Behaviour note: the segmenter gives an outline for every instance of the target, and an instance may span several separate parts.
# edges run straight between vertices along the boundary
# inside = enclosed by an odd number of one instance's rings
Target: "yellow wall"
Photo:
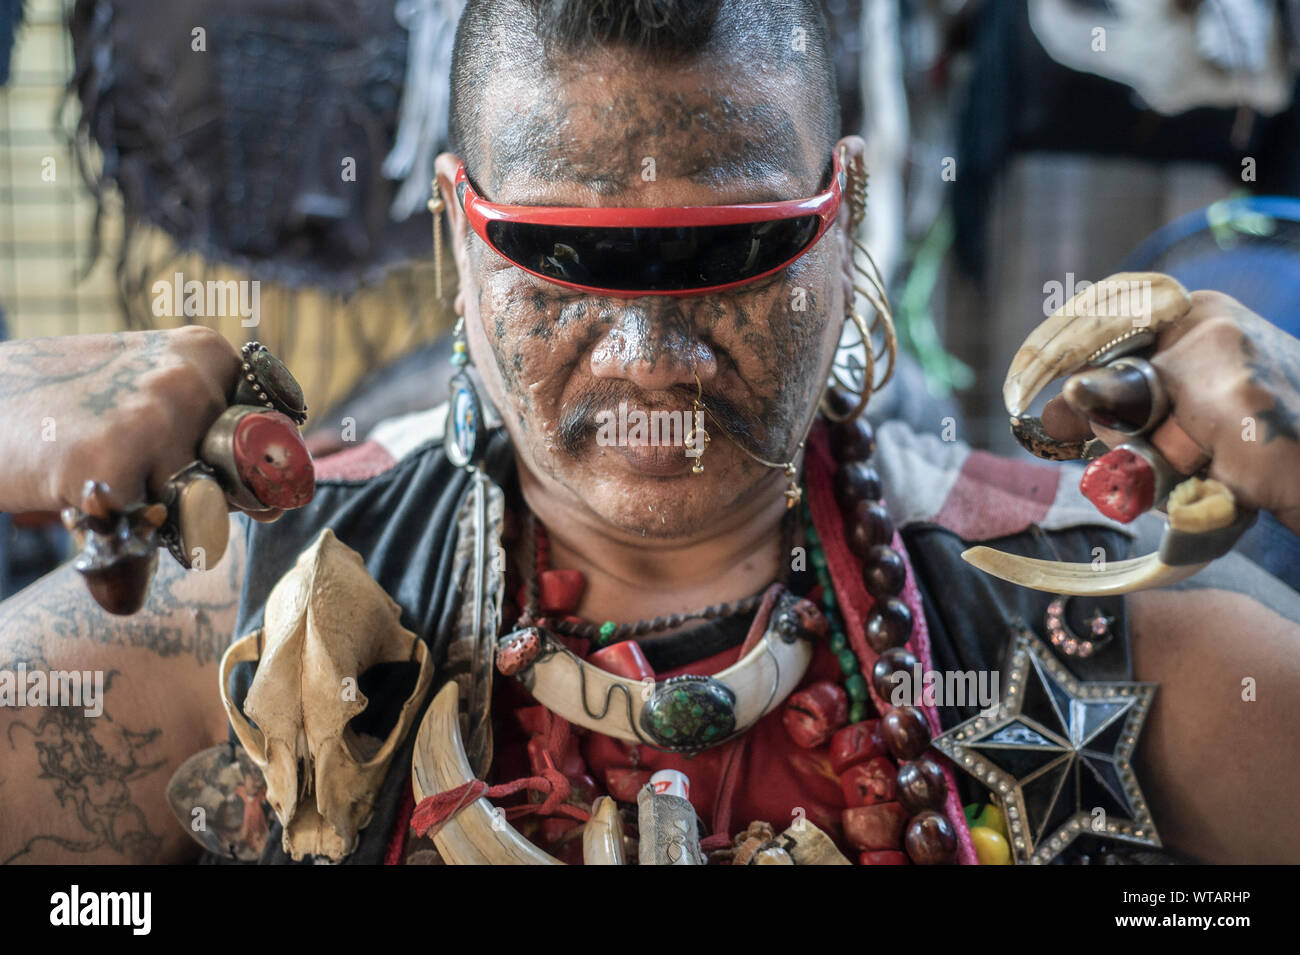
[[[64,137],[55,127],[55,113],[73,66],[61,0],[28,0],[27,23],[18,37],[10,84],[0,92],[0,300],[14,338],[111,331],[128,327],[119,304],[114,268],[121,223],[118,197],[110,197],[104,232],[105,252],[85,280],[78,279],[89,258],[95,204],[74,165]],[[435,301],[431,262],[394,271],[381,283],[346,300],[312,291],[296,292],[261,282],[261,325],[245,330],[237,317],[206,321],[236,343],[255,336],[284,359],[304,387],[310,409],[325,410],[370,369],[451,327],[451,262],[444,261],[445,283],[443,303]],[[180,270],[189,279],[256,278],[206,264],[194,256],[183,256],[158,272],[160,279]],[[132,314],[152,322],[148,292],[132,305]],[[165,238],[146,238],[152,261],[164,260]],[[64,124],[74,122],[79,104],[71,103]],[[53,180],[43,178],[53,159]]]

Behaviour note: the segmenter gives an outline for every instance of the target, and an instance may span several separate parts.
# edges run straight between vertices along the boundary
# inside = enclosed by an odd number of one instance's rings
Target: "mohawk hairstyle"
[[[536,19],[538,35],[549,52],[557,50],[578,52],[596,46],[620,46],[650,54],[689,54],[700,49],[707,43],[717,17],[718,4],[708,2],[685,2],[679,0],[536,0],[524,0]]]
[[[815,132],[828,154],[840,134],[839,100],[825,16],[819,0],[468,0],[458,25],[452,56],[449,129],[452,145],[473,172],[482,157],[483,112],[480,94],[488,77],[502,70],[529,68],[534,63],[551,66],[595,49],[610,48],[628,51],[655,65],[708,61],[727,62],[762,62],[797,72],[813,99],[808,112],[820,121]],[[806,31],[804,49],[796,53],[791,42],[796,26]]]

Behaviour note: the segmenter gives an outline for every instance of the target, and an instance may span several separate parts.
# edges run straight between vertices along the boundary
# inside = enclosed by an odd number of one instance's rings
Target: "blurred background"
[[[260,339],[295,370],[313,413],[308,442],[321,455],[363,439],[376,421],[444,401],[454,275],[445,254],[442,297],[436,294],[428,197],[433,158],[446,144],[447,79],[457,0],[0,0],[0,337],[35,337],[203,322],[235,342]],[[873,419],[897,418],[999,453],[1024,454],[1010,438],[999,392],[1006,365],[1022,338],[1077,286],[1122,269],[1160,269],[1195,287],[1219,288],[1295,334],[1300,331],[1300,223],[1299,0],[823,0],[832,33],[845,128],[867,138],[870,184],[866,240],[888,280],[904,357],[894,381],[871,401]],[[17,589],[66,555],[62,531],[45,515],[0,525],[0,597]],[[261,324],[246,328],[241,314],[173,316],[155,300],[154,282],[259,281]],[[1245,547],[1300,563],[1300,545],[1266,522]]]

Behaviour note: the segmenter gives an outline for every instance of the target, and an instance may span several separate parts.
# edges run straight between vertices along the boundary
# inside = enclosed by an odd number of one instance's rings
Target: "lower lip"
[[[631,468],[638,473],[656,477],[671,477],[685,473],[692,467],[695,459],[686,456],[686,446],[633,446],[631,447],[616,447],[612,449],[625,459]]]

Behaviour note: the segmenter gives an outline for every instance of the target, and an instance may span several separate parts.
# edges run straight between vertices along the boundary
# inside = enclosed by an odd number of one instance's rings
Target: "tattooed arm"
[[[91,599],[81,578],[67,564],[0,605],[0,676],[38,671],[101,671],[103,676],[102,714],[87,716],[84,707],[0,706],[0,863],[124,863],[184,861],[198,851],[165,802],[166,785],[177,766],[192,754],[226,739],[226,722],[218,691],[217,664],[233,633],[244,560],[244,535],[234,532],[222,562],[207,572],[187,572],[163,554],[146,608],[131,617],[110,617]]]

